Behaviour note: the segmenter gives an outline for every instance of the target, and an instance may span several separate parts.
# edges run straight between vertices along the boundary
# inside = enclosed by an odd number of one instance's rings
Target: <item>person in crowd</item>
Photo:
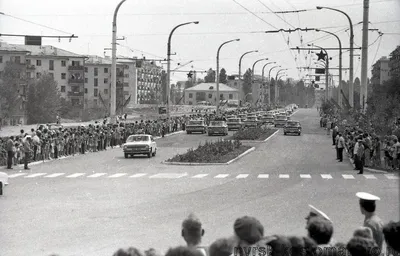
[[[361,237],[354,237],[348,242],[346,247],[351,256],[378,256],[380,255],[380,251],[379,246],[378,248],[376,244],[373,239],[368,239]]]
[[[234,243],[233,239],[222,238],[215,241],[210,245],[209,250],[209,255],[212,256],[231,256],[234,251]]]
[[[336,144],[336,138],[338,134],[338,126],[335,126],[332,131],[332,145],[335,146]]]
[[[383,231],[383,223],[379,217],[375,214],[376,206],[376,201],[380,200],[380,198],[371,194],[363,192],[359,192],[355,194],[359,198],[360,212],[365,216],[364,223],[364,227],[367,227],[371,229],[373,234],[373,238],[378,247],[382,249],[383,242],[384,238]]]
[[[343,137],[341,132],[339,132],[338,135],[337,143],[338,157],[339,159],[338,160],[339,162],[343,162],[343,151],[345,147],[345,141]]]
[[[291,256],[304,256],[305,248],[305,243],[303,238],[302,237],[290,236],[288,238],[291,244]]]
[[[275,256],[280,256],[291,255],[292,247],[291,242],[288,237],[283,236],[275,235],[271,237],[274,237],[266,244],[269,246],[270,252],[266,255]]]
[[[332,222],[322,217],[313,217],[315,218],[311,218],[307,227],[308,232],[308,236],[314,240],[317,244],[321,248],[333,246],[330,242],[333,234],[333,227]]]
[[[308,226],[311,220],[316,217],[320,217],[325,219],[331,222],[330,218],[323,212],[312,205],[308,205],[311,210],[310,210],[309,214],[305,217],[306,221],[306,227],[304,228],[308,229]]]
[[[169,249],[165,255],[166,256],[203,256],[201,252],[193,248],[181,246],[173,248],[171,248]]]
[[[32,139],[29,135],[23,143],[24,161],[24,168],[25,170],[29,170],[30,168],[28,166],[31,151],[31,145]]]
[[[304,256],[314,256],[316,255],[318,246],[314,240],[308,237],[303,237],[304,245]]]
[[[363,136],[363,145],[365,150],[364,151],[364,156],[365,162],[364,166],[367,167],[369,167],[371,165],[370,160],[370,154],[372,146],[372,143],[368,133],[364,133]]]
[[[14,145],[14,138],[12,135],[7,141],[6,145],[7,157],[7,169],[12,169],[12,165],[13,161],[14,153],[13,149]]]
[[[364,161],[364,147],[362,141],[362,140],[359,136],[357,139],[357,142],[354,147],[354,156],[355,170],[359,170],[358,174],[363,174],[363,170],[364,164],[363,159]]]
[[[244,255],[246,249],[259,242],[263,238],[264,234],[264,228],[260,221],[253,217],[248,216],[244,216],[237,219],[234,224],[235,243],[235,247],[239,251],[240,255]]]
[[[361,227],[357,229],[356,229],[353,234],[353,237],[362,237],[368,239],[373,239],[373,235],[372,230],[368,227]]]
[[[130,248],[122,248],[116,251],[113,255],[114,256],[144,256],[144,254],[139,250],[133,247],[128,247]]]
[[[391,249],[395,250],[398,253],[400,253],[400,221],[398,222],[394,222],[392,221],[383,226],[383,231],[384,237],[387,244],[390,248]]]
[[[398,139],[399,138],[394,138],[393,151],[394,167],[393,167],[395,171],[396,169],[400,170],[400,143]]]
[[[202,237],[203,237],[205,232],[200,221],[195,215],[191,214],[183,221],[182,226],[182,234],[181,234],[187,244],[188,247],[190,247],[198,249],[205,256],[209,255],[208,254],[208,248],[206,247],[200,246]]]
[[[151,249],[145,251],[144,254],[146,256],[162,256],[158,251],[153,248],[149,248]]]

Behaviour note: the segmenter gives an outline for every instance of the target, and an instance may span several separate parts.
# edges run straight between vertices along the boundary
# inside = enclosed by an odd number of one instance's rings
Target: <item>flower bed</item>
[[[262,141],[266,139],[276,132],[278,130],[277,129],[262,127],[259,127],[255,128],[247,128],[241,129],[238,131],[233,135],[233,139],[238,140],[253,140]]]
[[[207,142],[203,145],[199,145],[199,147],[195,149],[191,148],[185,153],[181,155],[179,154],[170,159],[167,160],[167,162],[172,162],[195,163],[224,163],[228,162],[243,153],[252,147],[242,145],[240,141],[236,140],[219,140],[215,142]]]

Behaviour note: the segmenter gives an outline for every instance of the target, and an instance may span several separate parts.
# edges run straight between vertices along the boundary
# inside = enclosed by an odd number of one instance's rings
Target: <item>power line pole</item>
[[[365,112],[366,108],[367,93],[368,83],[368,49],[368,43],[369,11],[369,0],[364,0],[363,6],[364,10],[363,15],[363,26],[362,39],[362,43],[361,74],[361,78],[360,99],[360,105],[362,109],[363,112]]]

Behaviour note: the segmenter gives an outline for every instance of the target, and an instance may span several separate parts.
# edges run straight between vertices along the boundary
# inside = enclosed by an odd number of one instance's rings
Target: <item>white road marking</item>
[[[311,178],[311,175],[307,174],[300,174],[300,177],[303,178]]]
[[[156,174],[149,177],[150,178],[163,178],[176,179],[181,178],[188,175],[187,173],[158,173],[160,174]]]
[[[148,174],[146,173],[137,173],[135,174],[130,176],[129,178],[137,178],[142,177]]]
[[[248,174],[239,174],[236,178],[237,179],[246,178],[250,175]]]
[[[107,174],[108,173],[97,173],[87,176],[89,178],[95,178],[103,176]]]
[[[367,179],[378,179],[373,175],[366,174],[363,176]]]
[[[385,175],[388,179],[392,179],[395,180],[399,179],[399,177],[392,174],[385,174]]]
[[[225,178],[229,176],[229,174],[218,174],[218,175],[213,178]]]
[[[127,175],[127,173],[117,173],[113,175],[111,175],[107,178],[116,178],[121,177]]]
[[[209,175],[207,174],[198,174],[192,177],[193,178],[203,178]]]
[[[13,178],[25,175],[26,174],[28,173],[16,173],[18,174],[13,174],[8,176],[8,178]]]
[[[65,174],[66,173],[56,173],[49,175],[45,176],[45,178],[53,178],[61,176]]]
[[[260,174],[259,173],[258,178],[269,178],[269,174]]]
[[[324,179],[332,179],[332,176],[329,174],[321,174],[321,177]]]
[[[85,173],[75,173],[66,177],[69,178],[74,178],[79,177],[85,175]]]
[[[353,175],[348,175],[344,174],[341,176],[345,179],[355,179]]]
[[[34,173],[36,174],[32,174],[24,177],[25,178],[35,178],[36,177],[45,175],[47,173]]]
[[[289,178],[289,174],[279,174],[279,178],[289,179],[287,178]]]

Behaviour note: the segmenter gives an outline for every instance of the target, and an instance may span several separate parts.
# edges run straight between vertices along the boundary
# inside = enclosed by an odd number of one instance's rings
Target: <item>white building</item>
[[[206,101],[212,104],[212,105],[216,104],[217,100],[216,83],[202,83],[190,88],[185,89],[185,104],[190,105],[197,105],[198,102]],[[238,90],[221,83],[219,83],[219,89],[220,99],[225,100],[233,100],[238,101],[239,99]]]

